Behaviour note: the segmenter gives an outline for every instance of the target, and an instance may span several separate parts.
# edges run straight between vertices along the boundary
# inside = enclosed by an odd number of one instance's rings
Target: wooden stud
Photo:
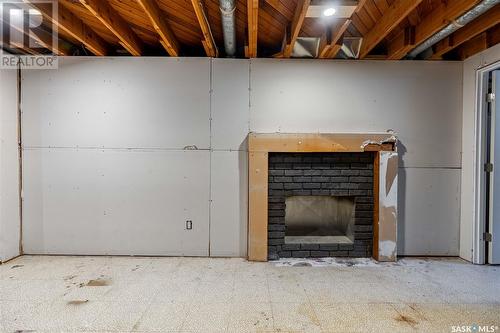
[[[481,1],[482,0],[454,0],[452,1],[447,1],[439,2],[439,5],[415,27],[415,46],[420,44],[468,10]],[[388,54],[389,59],[400,59],[405,56],[401,54],[399,58],[396,55]],[[389,45],[389,49],[398,49]]]
[[[193,7],[201,29],[204,39],[202,40],[202,44],[208,57],[218,57],[218,50],[212,35],[209,23],[204,9],[201,0],[191,0]]]
[[[414,0],[410,1],[406,0],[396,0],[388,9],[377,23],[363,38],[360,54],[360,59],[365,58],[370,52],[374,48],[396,27],[398,26],[400,22],[404,20],[410,12],[414,10],[423,0]]]
[[[121,45],[131,54],[135,56],[139,56],[143,53],[142,48],[143,50],[142,42],[133,30],[131,29],[129,24],[115,11],[107,1],[95,0],[80,0],[80,3],[86,8],[119,39]]]
[[[268,215],[268,152],[249,152],[249,220],[248,251],[248,259],[254,261],[267,261],[268,249]]]
[[[58,8],[58,18],[53,17],[51,8],[41,3],[31,2],[31,5],[37,8],[47,20],[51,21],[54,24],[61,30],[65,32],[80,42],[95,55],[100,56],[104,56],[108,54],[109,47],[105,41],[79,18],[59,3]]]
[[[170,56],[179,56],[179,44],[175,36],[171,30],[166,20],[163,16],[161,10],[155,0],[137,0],[149,18],[153,26],[157,32],[160,37],[160,42],[166,50]]]
[[[248,33],[247,58],[256,58],[257,56],[258,27],[258,18],[259,4],[259,0],[247,0],[247,13]]]
[[[294,18],[291,24],[289,42],[285,35],[285,44],[283,50],[283,56],[288,59],[292,53],[294,45],[298,37],[309,6],[311,0],[299,0],[295,11]]]
[[[500,22],[500,5],[497,5],[473,21],[469,23],[446,38],[439,42],[433,47],[434,52],[430,59],[439,59],[446,53],[461,45],[475,36],[487,30]]]

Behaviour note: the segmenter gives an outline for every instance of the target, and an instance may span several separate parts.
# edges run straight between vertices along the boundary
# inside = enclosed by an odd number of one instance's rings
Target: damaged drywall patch
[[[379,241],[378,254],[379,261],[395,261],[397,254],[397,188],[398,166],[398,156],[397,152],[390,152],[380,151],[379,178],[379,183],[384,185],[379,187],[379,196],[378,237]]]
[[[397,141],[397,137],[395,135],[391,135],[386,138],[381,140],[367,140],[362,143],[361,147],[364,151],[366,147],[371,145],[382,146],[385,144],[391,144],[396,145]]]
[[[384,241],[379,242],[379,255],[384,258],[394,258],[396,255],[396,243],[392,241],[388,240]]]

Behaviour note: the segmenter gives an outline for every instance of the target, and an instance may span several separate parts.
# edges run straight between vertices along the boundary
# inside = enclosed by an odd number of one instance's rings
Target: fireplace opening
[[[354,197],[346,196],[291,196],[286,198],[285,203],[285,244],[353,244],[354,240],[355,208],[355,201]]]

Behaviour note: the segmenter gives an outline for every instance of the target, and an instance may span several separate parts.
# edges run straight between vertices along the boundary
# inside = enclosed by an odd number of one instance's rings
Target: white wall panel
[[[460,167],[461,135],[462,72],[460,63],[442,62],[391,62],[369,61],[352,62],[344,61],[322,61],[251,59],[251,91],[250,130],[256,132],[358,132],[394,130],[398,133],[405,150],[402,155],[402,162],[405,167]]]
[[[460,169],[438,169],[416,168],[408,168],[399,170],[398,209],[398,252],[407,255],[449,255],[454,256],[458,255],[459,249],[460,176]]]
[[[208,255],[209,167],[209,151],[145,151],[76,149],[27,149],[24,153],[24,248],[26,253],[49,254],[113,254],[136,255]],[[185,220],[193,220],[193,230],[185,230]]]
[[[96,147],[119,148],[182,148],[188,145],[195,145],[199,148],[209,148],[210,128],[209,118],[210,106],[210,60],[199,58],[141,58],[137,57],[109,58],[60,58],[58,70],[23,71],[23,138],[25,147]]]
[[[0,262],[11,259],[19,254],[20,228],[19,203],[19,168],[18,135],[18,91],[17,70],[0,70]]]
[[[246,255],[247,193],[245,140],[249,130],[259,132],[356,132],[396,130],[401,138],[400,206],[407,208],[400,211],[401,254],[457,254],[459,170],[461,145],[462,76],[460,63],[432,62],[354,62],[258,59],[254,60],[170,58],[63,58],[57,71],[24,71],[23,94],[23,139],[25,147],[25,208],[24,239],[27,253],[207,255],[210,235],[211,254],[217,256],[242,256]],[[179,151],[185,146],[194,145],[202,149],[209,149],[211,139],[213,151]],[[191,218],[194,223],[194,231],[184,231],[185,220]],[[208,201],[212,200],[210,217]]]
[[[222,149],[231,150],[247,150],[246,141],[245,141],[249,131],[249,61],[236,59],[212,59],[212,148],[218,150]]]
[[[247,253],[247,232],[248,198],[248,153],[243,151],[214,151],[211,156],[212,161],[211,170],[211,196],[210,242],[211,256],[222,256],[245,257]]]

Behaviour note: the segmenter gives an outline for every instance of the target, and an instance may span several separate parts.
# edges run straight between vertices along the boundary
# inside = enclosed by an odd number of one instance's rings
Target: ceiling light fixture
[[[333,16],[336,12],[336,9],[332,7],[331,7],[329,8],[328,8],[323,11],[323,15],[327,17]]]

